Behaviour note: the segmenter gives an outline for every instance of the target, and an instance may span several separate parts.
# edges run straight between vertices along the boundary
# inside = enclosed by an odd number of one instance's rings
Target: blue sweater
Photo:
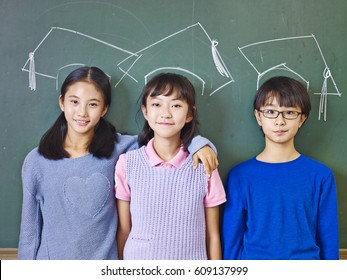
[[[222,234],[223,252],[223,259],[338,259],[338,222],[336,188],[334,178],[330,169],[322,164],[302,155],[294,161],[283,163],[269,163],[261,162],[253,158],[234,167],[229,174],[227,186],[227,201],[225,205]]]
[[[138,148],[137,136],[129,136],[119,135],[111,159],[99,159],[90,154],[77,158],[66,158],[59,160],[49,160],[40,155],[36,148],[27,155],[22,167],[23,197],[22,216],[18,254],[19,259],[118,259],[116,244],[117,215],[115,206],[114,177],[115,165],[121,153]],[[207,144],[212,145],[208,140],[200,137],[194,137],[194,146],[189,146],[190,150],[193,154],[197,149]]]

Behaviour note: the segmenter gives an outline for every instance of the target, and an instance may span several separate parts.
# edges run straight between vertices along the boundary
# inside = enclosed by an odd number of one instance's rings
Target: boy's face
[[[289,107],[279,106],[279,102],[277,101],[276,97],[271,97],[266,101],[265,105],[258,110],[254,110],[254,114],[256,119],[258,123],[262,128],[262,130],[265,136],[266,143],[270,143],[285,144],[294,145],[294,138],[297,133],[299,129],[307,118],[307,116],[301,114],[301,110],[298,106],[294,107]]]

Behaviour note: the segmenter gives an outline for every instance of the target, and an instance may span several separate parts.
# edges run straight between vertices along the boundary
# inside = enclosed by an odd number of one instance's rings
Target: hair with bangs
[[[105,106],[109,107],[111,103],[111,87],[108,76],[100,69],[96,67],[89,67],[85,66],[76,69],[67,76],[62,85],[60,93],[64,101],[66,92],[69,90],[70,86],[78,82],[84,82],[92,84],[101,92],[103,97]],[[39,146],[39,153],[46,158],[56,160],[70,157],[69,153],[64,148],[64,143],[67,132],[67,122],[63,111],[50,129],[42,136]],[[114,126],[102,117],[94,130],[94,135],[88,148],[90,153],[99,158],[108,158],[112,155],[117,137],[116,130]]]
[[[152,78],[144,87],[141,95],[139,99],[142,105],[146,107],[147,105],[147,99],[149,96],[153,97],[162,95],[166,96],[170,96],[176,91],[178,95],[178,99],[185,101],[188,105],[188,113],[193,117],[191,121],[184,126],[181,131],[181,141],[186,150],[197,131],[197,127],[198,123],[197,117],[197,113],[195,105],[195,90],[193,86],[189,80],[185,77],[181,75],[173,73],[160,73]],[[138,141],[140,146],[145,145],[154,137],[154,132],[149,125],[147,120],[145,123],[139,137]]]
[[[308,117],[310,113],[311,107],[310,99],[309,94],[306,88],[303,84],[296,80],[292,78],[283,76],[276,76],[278,77],[273,77],[264,82],[257,92],[254,101],[253,105],[255,110],[259,110],[263,106],[267,105],[268,101],[276,98],[280,106],[289,107],[294,107],[298,106],[301,110],[301,113]]]

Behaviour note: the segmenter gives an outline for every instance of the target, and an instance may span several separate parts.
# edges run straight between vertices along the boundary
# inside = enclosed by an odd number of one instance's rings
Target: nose
[[[276,125],[283,125],[285,122],[285,118],[283,116],[283,112],[280,112],[277,118],[276,119]]]
[[[87,110],[85,105],[81,104],[78,108],[78,112],[77,110],[78,116],[83,117],[87,116]]]
[[[164,118],[171,118],[172,116],[170,109],[168,106],[162,106],[161,117]]]

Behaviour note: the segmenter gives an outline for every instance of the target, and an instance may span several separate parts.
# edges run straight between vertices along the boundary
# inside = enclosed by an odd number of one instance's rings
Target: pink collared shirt
[[[183,146],[181,146],[179,151],[170,161],[166,162],[161,159],[157,154],[153,146],[154,139],[151,139],[145,148],[145,152],[148,157],[151,166],[161,168],[180,168],[184,163],[189,154],[187,151],[185,151]],[[204,207],[213,207],[221,204],[226,201],[226,196],[223,184],[220,177],[217,169],[212,172],[210,180],[208,182],[208,192],[204,200]],[[121,200],[130,201],[131,199],[131,194],[130,189],[127,183],[126,174],[126,161],[127,159],[126,154],[121,154],[115,168],[115,182],[116,198]]]

